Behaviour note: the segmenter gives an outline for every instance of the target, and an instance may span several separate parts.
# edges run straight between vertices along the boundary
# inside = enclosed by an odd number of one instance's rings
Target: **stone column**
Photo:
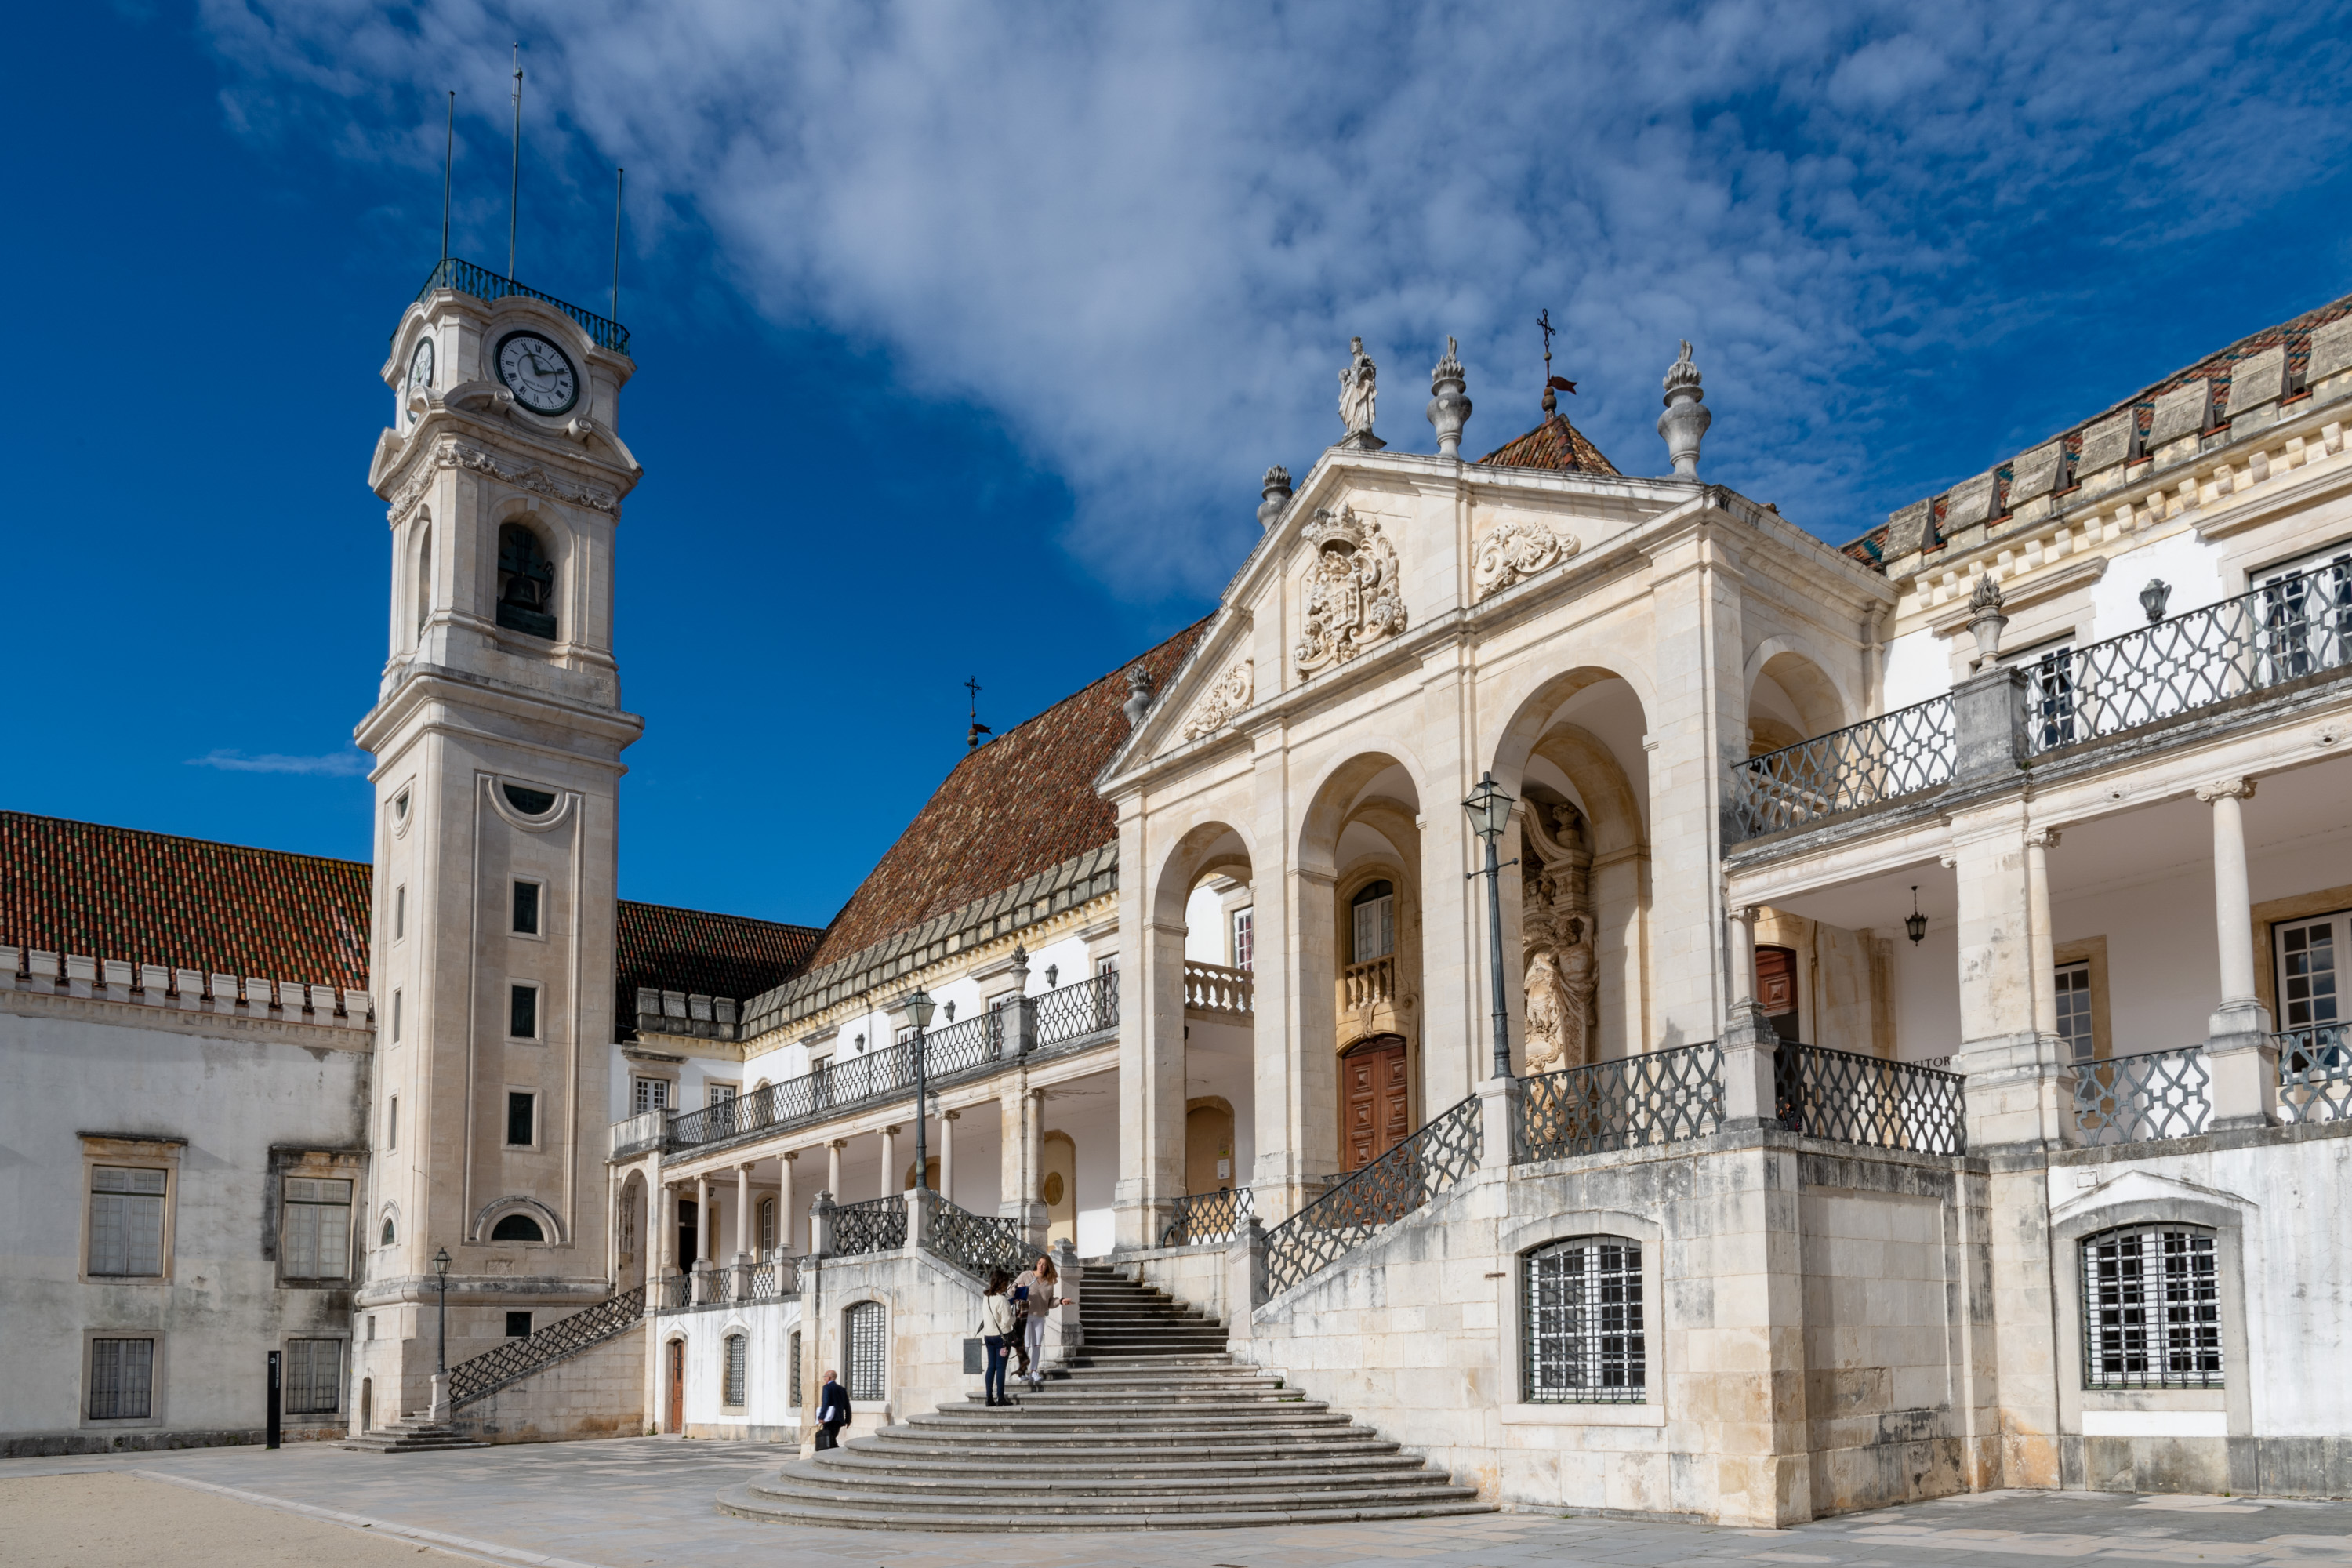
[[[752,1226],[751,1192],[751,1164],[747,1162],[739,1164],[736,1173],[735,1254],[734,1262],[740,1266],[751,1262],[755,1237]]]
[[[952,1202],[954,1161],[954,1125],[961,1113],[957,1110],[942,1110],[940,1115],[940,1172],[939,1191],[941,1197]]]
[[[1033,1250],[1045,1247],[1051,1222],[1049,1206],[1043,1200],[1042,1140],[1045,1090],[1042,1087],[1027,1091],[1024,1161],[1029,1184],[1028,1191],[1026,1245]]]
[[[1336,872],[1330,866],[1293,866],[1284,879],[1288,921],[1283,935],[1288,989],[1286,1018],[1276,1020],[1262,1005],[1255,1016],[1257,1117],[1255,1198],[1270,1225],[1288,1216],[1322,1189],[1322,1176],[1338,1169],[1337,986],[1338,983]]]
[[[1467,643],[1450,641],[1429,651],[1420,668],[1423,760],[1430,772],[1433,798],[1420,804],[1419,878],[1422,916],[1418,1120],[1423,1122],[1473,1093],[1491,1071],[1484,881],[1465,875],[1483,866],[1483,852],[1459,804],[1494,759],[1474,753],[1479,742],[1465,716],[1474,678]],[[1467,488],[1456,501],[1461,525],[1467,528]]]
[[[2054,930],[2051,913],[2047,851],[2058,844],[2060,836],[2055,828],[2030,828],[2024,836],[2029,911],[2032,935],[2031,941],[2033,1021],[2035,1032],[2048,1042],[2053,1057],[2061,1051],[2054,986]]]
[[[705,1175],[697,1179],[697,1197],[698,1221],[696,1241],[696,1263],[698,1267],[711,1262],[715,1255],[715,1227],[709,1177]]]
[[[1114,1200],[1117,1244],[1124,1247],[1150,1247],[1159,1235],[1158,1216],[1169,1200],[1182,1192],[1186,1054],[1183,985],[1184,924],[1149,917],[1149,889],[1139,889],[1139,916],[1130,922],[1122,910],[1122,955],[1128,969],[1122,978],[1119,1085],[1119,1172]],[[1141,833],[1123,834],[1122,847],[1132,837],[1141,864]]]
[[[793,1256],[797,1220],[795,1199],[796,1152],[786,1152],[780,1158],[779,1227],[778,1250],[780,1256]]]
[[[896,1167],[896,1142],[899,1128],[896,1126],[886,1126],[879,1131],[881,1168],[877,1196],[886,1198],[900,1191],[900,1178]]]
[[[1775,1074],[1779,1038],[1756,998],[1754,924],[1761,910],[1751,905],[1727,909],[1727,987],[1731,999],[1719,1038],[1724,1058],[1726,1127],[1742,1128],[1778,1124],[1778,1099]]]
[[[2211,1079],[2213,1127],[2222,1129],[2273,1125],[2277,1122],[2277,1045],[2271,1017],[2256,994],[2253,929],[2242,803],[2254,795],[2255,779],[2245,777],[2222,780],[2197,790],[2198,797],[2212,806],[2214,883],[2221,999],[2210,1020],[2206,1049]]]
[[[842,1159],[846,1139],[836,1138],[830,1141],[827,1145],[828,1163],[826,1194],[838,1194],[843,1191],[842,1179]]]
[[[650,1221],[657,1234],[654,1239],[657,1248],[660,1275],[667,1276],[677,1271],[677,1190],[671,1183],[659,1183],[648,1208]]]

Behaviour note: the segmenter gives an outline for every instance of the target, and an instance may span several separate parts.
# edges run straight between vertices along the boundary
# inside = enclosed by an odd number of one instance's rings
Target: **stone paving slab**
[[[1816,1564],[1848,1568],[2041,1568],[2067,1560],[2118,1568],[2135,1564],[2311,1564],[2352,1568],[2352,1502],[2012,1491],[1979,1494],[1832,1519],[1780,1531],[1520,1512],[1460,1518],[1210,1531],[1002,1535],[901,1533],[781,1527],[719,1515],[714,1494],[779,1468],[790,1452],[771,1445],[635,1438],[404,1455],[354,1454],[323,1443],[268,1452],[257,1447],[0,1462],[0,1489],[16,1478],[122,1470],[174,1481],[146,1495],[210,1493],[300,1531],[366,1524],[368,1538],[405,1540],[422,1564],[443,1553],[532,1568],[724,1568],[789,1562],[796,1568],[961,1568],[998,1563],[1043,1568],[1115,1564],[1148,1568],[1569,1568],[1604,1564],[1660,1568],[1735,1563]]]

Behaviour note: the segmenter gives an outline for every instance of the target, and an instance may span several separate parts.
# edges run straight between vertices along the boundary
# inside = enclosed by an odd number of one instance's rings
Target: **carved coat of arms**
[[[1303,626],[1293,658],[1302,676],[1327,666],[1345,663],[1370,646],[1404,631],[1407,618],[1400,592],[1398,557],[1377,521],[1360,519],[1344,504],[1337,513],[1319,508],[1301,535],[1316,553],[1302,585]]]

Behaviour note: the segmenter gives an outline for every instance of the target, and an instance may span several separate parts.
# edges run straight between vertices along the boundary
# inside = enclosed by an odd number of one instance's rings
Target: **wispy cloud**
[[[504,104],[507,41],[530,39],[533,84],[578,152],[627,163],[650,228],[666,206],[709,227],[732,282],[771,318],[887,344],[919,389],[989,406],[1079,498],[1069,546],[1113,585],[1139,595],[1214,585],[1247,545],[1259,470],[1277,459],[1297,468],[1341,433],[1333,406],[1349,335],[1360,333],[1382,367],[1381,433],[1406,449],[1431,449],[1419,378],[1454,333],[1478,407],[1465,449],[1483,452],[1535,422],[1540,368],[1529,321],[1541,304],[1562,324],[1576,416],[1627,470],[1662,471],[1657,384],[1681,337],[1693,339],[1717,415],[1708,468],[1833,536],[1863,526],[1945,473],[1887,414],[1958,356],[2116,296],[2091,276],[2275,209],[2352,132],[2343,95],[2347,43],[2323,15],[2273,0],[2231,6],[2055,0],[1971,6],[1738,0],[1702,6],[1007,5],[430,0],[388,11],[368,0],[203,0],[204,25],[235,73],[226,100],[239,123],[309,122],[354,157],[427,162],[404,108],[454,79],[472,102]],[[2024,399],[2018,442],[2055,415]]]
[[[343,777],[363,776],[370,767],[370,759],[363,753],[355,751],[310,756],[268,753],[249,757],[234,749],[220,749],[201,757],[189,759],[186,764],[231,772]]]

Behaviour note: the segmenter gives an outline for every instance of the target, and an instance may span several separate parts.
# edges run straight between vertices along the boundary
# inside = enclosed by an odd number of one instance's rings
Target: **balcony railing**
[[[1948,1155],[1966,1152],[1965,1079],[1961,1076],[1908,1063],[1790,1042],[1780,1045],[1774,1058],[1776,1118],[1785,1130],[1813,1137],[1871,1147]]]
[[[2340,568],[2326,568],[2174,616],[2101,642],[2048,656],[2031,668],[2028,748],[2037,753],[2132,729],[2352,664],[2352,579]]]
[[[1477,1166],[1483,1144],[1482,1122],[1475,1095],[1454,1105],[1409,1137],[1344,1179],[1267,1233],[1265,1258],[1270,1292],[1278,1294],[1332,1264],[1388,1226],[1406,1217],[1468,1176]]]
[[[908,1234],[908,1207],[906,1195],[902,1194],[848,1205],[836,1205],[831,1211],[832,1253],[835,1256],[855,1256],[894,1250],[905,1247]]]
[[[1254,977],[1251,971],[1187,960],[1183,967],[1184,1004],[1188,1010],[1250,1015],[1254,1007]]]
[[[1950,783],[1956,765],[1953,707],[1949,696],[1929,700],[1783,749],[1755,757],[1734,771],[1734,806],[1746,836],[1751,837],[1802,826],[1837,814],[1878,805]]]
[[[1039,1049],[1062,1045],[1118,1026],[1118,974],[1113,970],[1086,981],[1053,989],[1031,998],[1035,1009],[1036,1044]]]
[[[1344,1009],[1348,1011],[1366,1011],[1391,1002],[1395,995],[1394,958],[1389,955],[1349,965],[1343,969]]]
[[[1032,1260],[1018,1221],[1010,1217],[981,1215],[969,1212],[937,1192],[922,1189],[911,1195],[929,1205],[923,1241],[927,1250],[983,1282],[997,1268],[1013,1275]]]
[[[2074,1116],[2084,1142],[2097,1145],[2192,1136],[2205,1131],[2211,1118],[2210,1067],[2202,1046],[2076,1063]]]
[[[2352,1026],[2339,1024],[2284,1031],[2276,1036],[2278,1049],[2278,1100],[2280,1120],[2285,1123],[2352,1120]]]
[[[1171,1202],[1171,1219],[1160,1239],[1161,1247],[1223,1246],[1231,1244],[1244,1218],[1254,1211],[1251,1189],[1243,1187],[1181,1195]]]
[[[469,294],[487,302],[510,296],[529,298],[553,307],[581,326],[600,347],[626,354],[631,333],[620,324],[457,258],[444,258],[432,270],[416,298],[420,302],[437,290],[446,289]]]
[[[1520,1163],[1644,1146],[1700,1137],[1719,1130],[1725,1110],[1721,1049],[1714,1041],[1655,1051],[1528,1078],[1521,1083],[1514,1110],[1514,1163]]]

